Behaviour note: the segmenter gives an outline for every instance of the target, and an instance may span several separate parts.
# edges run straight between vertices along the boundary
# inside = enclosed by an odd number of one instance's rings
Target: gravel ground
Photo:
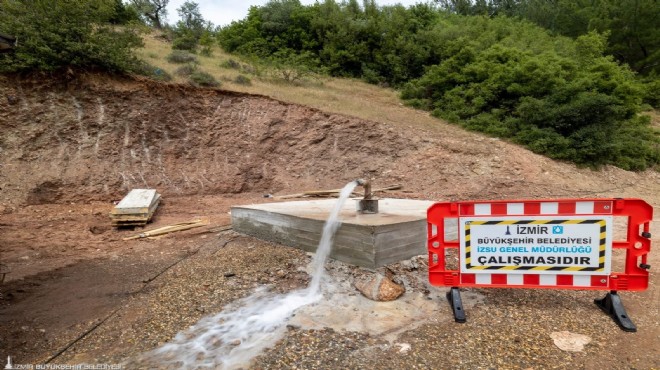
[[[328,273],[326,297],[333,302],[347,302],[355,305],[344,314],[353,316],[327,323],[327,327],[304,324],[304,320],[293,319],[282,339],[255,359],[249,367],[257,369],[322,369],[326,368],[423,369],[455,368],[460,369],[651,369],[660,367],[658,340],[658,300],[652,292],[622,293],[623,298],[639,330],[636,334],[623,332],[593,304],[593,299],[602,296],[603,292],[545,290],[475,289],[463,292],[468,320],[466,324],[455,323],[444,295],[446,290],[426,285],[427,272],[423,258],[389,266],[396,278],[405,284],[407,291],[399,301],[408,300],[411,305],[396,306],[402,315],[413,318],[398,325],[381,313],[399,302],[373,303],[350,289],[353,279],[370,271],[333,261],[325,266]],[[299,250],[276,245],[229,232],[205,239],[198,250],[189,250],[189,255],[129,298],[121,309],[93,332],[54,361],[58,363],[124,363],[126,368],[152,368],[161,366],[139,360],[141,354],[162,345],[204,316],[221,311],[225,305],[249,294],[258,286],[269,286],[274,293],[283,293],[306,286],[310,278],[304,270],[311,257]],[[568,331],[589,336],[593,340],[580,352],[564,352],[553,344],[550,333]],[[305,309],[320,317],[331,316],[333,310],[340,310],[341,303],[325,305],[321,302]],[[350,328],[340,322],[357,318],[363,321],[378,321],[382,315],[383,325]],[[425,308],[411,309],[419,296],[429,304]]]

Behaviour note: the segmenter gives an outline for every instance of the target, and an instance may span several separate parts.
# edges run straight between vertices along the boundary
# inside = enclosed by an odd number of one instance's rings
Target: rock
[[[401,261],[400,264],[402,268],[408,271],[414,271],[418,269],[419,267],[419,265],[413,260],[403,260],[405,261]]]
[[[396,343],[396,345],[400,347],[399,352],[399,353],[404,354],[405,354],[410,351],[411,347],[411,345],[407,343]]]
[[[591,338],[585,335],[573,333],[566,331],[560,332],[553,332],[549,335],[553,340],[555,345],[560,349],[564,351],[576,352],[580,352],[584,349],[584,345],[585,345],[591,342]]]
[[[103,225],[105,226],[94,225],[94,226],[89,227],[89,230],[92,234],[97,235],[102,234],[108,231],[111,228],[108,226]]]
[[[391,301],[396,299],[402,295],[405,291],[405,288],[401,285],[397,284],[381,274],[373,274],[361,280],[357,280],[354,285],[365,297],[375,301]]]

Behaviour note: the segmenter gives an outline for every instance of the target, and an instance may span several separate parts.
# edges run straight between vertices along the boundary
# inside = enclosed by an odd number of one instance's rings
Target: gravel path
[[[651,369],[660,367],[658,340],[658,305],[655,280],[651,292],[622,293],[624,302],[639,329],[635,334],[623,332],[593,304],[593,299],[602,296],[603,292],[542,290],[478,289],[463,292],[468,320],[466,324],[455,324],[444,295],[446,290],[428,286],[425,282],[427,273],[423,257],[389,267],[406,286],[407,293],[396,302],[374,303],[357,294],[350,286],[354,278],[370,272],[334,261],[327,264],[326,296],[331,305],[319,303],[301,310],[291,321],[282,339],[255,359],[249,367],[260,369],[323,369],[328,368],[427,369],[453,368],[462,369],[632,369]],[[276,295],[305,287],[310,278],[304,270],[311,257],[301,251],[268,243],[229,232],[205,240],[201,247],[128,300],[122,309],[100,327],[61,356],[57,362],[76,363],[116,363],[124,361],[127,368],[154,368],[162,365],[141,361],[140,355],[163,344],[204,316],[219,312],[227,304],[249,294],[258,286],[268,286]],[[550,333],[563,331],[586,335],[592,339],[582,352],[564,352],[554,345]],[[397,310],[401,317],[412,319],[398,323],[388,315],[388,309]],[[379,322],[383,324],[355,326],[355,322]],[[322,317],[333,318],[333,311],[340,312],[340,318],[323,321]],[[316,314],[317,321],[304,320]]]

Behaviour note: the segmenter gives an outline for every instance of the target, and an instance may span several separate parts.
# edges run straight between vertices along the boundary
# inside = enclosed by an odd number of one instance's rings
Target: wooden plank
[[[109,214],[112,221],[113,226],[129,226],[144,225],[151,219],[157,208],[160,202],[161,196],[153,189],[132,189]]]
[[[342,189],[332,189],[330,190],[320,190],[306,191],[302,193],[277,196],[273,197],[279,200],[284,199],[288,199],[308,197],[325,197],[338,196]],[[392,190],[398,190],[402,188],[402,185],[398,184],[380,188],[373,189],[372,193],[385,191]],[[356,197],[361,195],[357,193],[353,193]]]
[[[209,220],[207,217],[206,219],[202,219],[170,225],[147,231],[141,233],[131,237],[123,238],[124,241],[137,239],[157,236],[190,229],[209,225]]]

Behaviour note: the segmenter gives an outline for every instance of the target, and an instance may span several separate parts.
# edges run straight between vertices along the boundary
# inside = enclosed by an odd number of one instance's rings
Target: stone
[[[418,269],[420,267],[419,266],[416,261],[412,260],[405,260],[400,263],[402,268],[408,271],[414,271]]]
[[[580,334],[572,333],[568,331],[563,331],[559,332],[553,332],[549,335],[553,340],[555,345],[560,349],[564,351],[575,352],[581,352],[586,344],[590,343],[592,339],[588,336]]]
[[[358,291],[360,291],[366,298],[376,301],[392,301],[400,297],[405,292],[405,288],[401,285],[397,284],[387,277],[377,273],[363,279],[357,280],[354,284]]]

